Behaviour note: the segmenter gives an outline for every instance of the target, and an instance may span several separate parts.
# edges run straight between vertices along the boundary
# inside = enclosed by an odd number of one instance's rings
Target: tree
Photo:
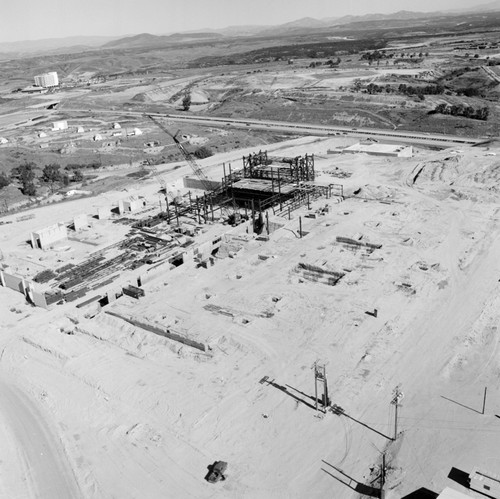
[[[83,177],[84,178],[82,173],[79,169],[75,169],[73,173],[73,181],[75,182],[79,182],[83,181]]]
[[[36,188],[34,182],[36,177],[35,172],[36,165],[32,162],[26,162],[19,166],[17,170],[22,187],[22,190],[25,195],[32,196],[36,196]]]
[[[59,164],[53,163],[54,164],[49,164],[44,167],[42,174],[41,180],[46,183],[50,184],[50,190],[53,194],[57,183],[62,180],[62,176]]]
[[[42,182],[52,183],[60,181],[62,177],[60,169],[60,164],[53,163],[45,166],[42,172]]]
[[[206,146],[202,146],[194,152],[194,156],[199,159],[203,159],[212,156],[213,154],[212,150],[208,147]]]
[[[9,185],[11,181],[11,180],[6,174],[2,173],[0,173],[0,189],[1,189]]]
[[[182,101],[183,110],[187,112],[190,108],[192,100],[191,99],[191,94],[187,92]]]

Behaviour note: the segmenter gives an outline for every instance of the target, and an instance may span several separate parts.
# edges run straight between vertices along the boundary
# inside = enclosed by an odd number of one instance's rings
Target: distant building
[[[115,122],[113,125],[114,130],[115,129],[119,129],[121,128],[120,124]]]
[[[77,129],[77,133],[84,133],[85,130],[84,129],[82,126],[78,126]]]
[[[55,131],[68,129],[68,125],[67,121],[63,120],[64,121],[59,121],[53,122],[53,126],[52,130]]]
[[[57,72],[48,72],[50,73],[34,76],[35,86],[46,88],[54,87],[59,85],[59,82]]]
[[[0,144],[7,144],[8,142],[8,140],[6,138],[2,137],[0,137]]]
[[[43,93],[47,93],[47,88],[45,88],[38,86],[30,86],[21,90],[22,93],[37,93],[41,94]]]
[[[408,146],[388,144],[374,143],[367,144],[357,143],[342,150],[343,153],[364,153],[372,155],[381,156],[406,157],[413,157],[413,150],[412,146]]]

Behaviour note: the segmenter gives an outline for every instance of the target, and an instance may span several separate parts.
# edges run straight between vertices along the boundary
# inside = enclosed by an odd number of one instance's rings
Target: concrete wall
[[[129,199],[123,201],[123,207],[125,212],[134,212],[139,210],[145,206],[145,201],[142,199]]]
[[[2,271],[0,273],[0,283],[3,287],[7,287],[15,291],[23,294],[26,298],[37,306],[48,309],[48,307],[44,293],[36,291],[34,283],[26,280],[19,276]]]
[[[183,183],[185,188],[192,189],[197,189],[204,190],[205,188],[202,181],[196,177],[187,176],[183,178]],[[215,189],[221,186],[221,181],[208,180],[208,185],[210,189]]]
[[[98,219],[109,219],[111,215],[111,209],[108,207],[99,207],[98,210],[97,215]]]
[[[31,242],[33,248],[47,249],[50,245],[54,243],[67,238],[67,229],[65,223],[59,223],[31,233]]]
[[[78,231],[86,228],[89,226],[88,219],[88,218],[86,214],[81,214],[74,217],[74,227],[75,231]]]
[[[23,278],[8,273],[4,271],[2,273],[2,281],[6,287],[7,287],[23,294],[25,293],[25,287]]]
[[[160,335],[205,352],[207,351],[207,345],[201,342],[188,338],[188,337],[160,326],[153,325],[146,322],[122,315],[112,311],[104,311],[108,314],[121,319],[137,327],[139,327],[155,334]]]

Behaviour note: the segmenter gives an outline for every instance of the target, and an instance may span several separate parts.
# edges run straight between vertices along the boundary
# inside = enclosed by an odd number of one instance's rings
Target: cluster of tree
[[[19,179],[20,184],[21,182],[22,190],[23,194],[30,196],[36,196],[36,188],[35,183],[36,175],[35,171],[37,167],[34,162],[26,162],[18,167],[13,169],[12,174]]]
[[[366,60],[370,62],[377,61],[384,59],[390,59],[397,58],[398,54],[395,52],[390,52],[388,53],[384,50],[376,50],[372,52],[367,52],[362,55],[360,59],[362,60]],[[402,52],[399,56],[400,59],[412,59],[416,58],[420,59],[430,56],[428,52],[425,53],[421,52],[417,54],[416,52],[412,53],[406,53]]]
[[[230,54],[222,56],[211,56],[199,58],[188,63],[188,68],[194,68],[225,65],[228,64],[250,64],[259,61],[274,61],[278,58],[284,60],[304,58],[333,58],[341,55],[356,54],[363,51],[370,50],[382,50],[386,45],[386,41],[379,37],[353,40],[339,40],[328,42],[306,43],[299,43],[263,48],[242,53]]]
[[[70,163],[65,167],[63,168],[67,171],[75,171],[82,169],[97,169],[101,167],[102,166],[99,162],[96,161],[85,164],[75,163]]]
[[[3,174],[0,175],[0,188],[10,184],[11,179],[17,179],[21,185],[22,193],[28,196],[34,196],[37,194],[36,183],[37,176],[35,171],[39,169],[34,162],[26,162],[12,169],[10,178]],[[80,169],[76,168],[71,177],[66,170],[70,170],[69,165],[63,171],[58,163],[52,163],[44,166],[39,181],[48,185],[52,193],[61,185],[67,186],[71,182],[81,182],[84,178]]]
[[[331,58],[323,63],[319,61],[314,61],[309,64],[309,67],[312,68],[317,67],[322,65],[326,65],[330,67],[334,67],[338,66],[341,62],[341,60],[338,56],[337,58],[334,62]]]
[[[457,95],[463,95],[469,97],[484,97],[485,93],[483,89],[476,88],[470,87],[466,87],[464,88],[460,88],[456,90]]]
[[[440,85],[432,85],[414,86],[403,84],[398,85],[400,86],[384,85],[378,85],[371,83],[366,86],[366,91],[370,94],[383,93],[381,92],[390,93],[397,93],[410,96],[439,95],[443,93],[445,89]]]
[[[213,152],[209,147],[205,146],[201,146],[193,153],[195,157],[199,159],[202,159],[213,156]]]
[[[488,107],[485,107],[476,109],[470,106],[462,105],[463,104],[455,105],[449,105],[444,103],[436,106],[432,113],[456,116],[462,116],[467,118],[485,121],[487,120],[489,115],[489,111]]]

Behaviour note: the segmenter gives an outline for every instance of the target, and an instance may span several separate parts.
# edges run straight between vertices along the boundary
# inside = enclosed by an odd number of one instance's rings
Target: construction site
[[[72,46],[71,53],[45,52],[43,56],[6,55],[0,104],[0,276],[0,499],[293,499],[314,498],[355,499],[500,499],[500,258],[500,176],[498,43],[494,17],[462,15],[449,21],[439,16],[355,22],[349,29],[310,27],[310,17],[254,36],[137,35],[94,47]]]
[[[304,136],[257,149],[242,149],[198,160],[185,150],[182,168],[150,167],[151,175],[124,188],[4,216],[1,228],[2,364],[7,426],[0,426],[6,444],[0,453],[9,473],[1,482],[5,497],[21,497],[30,486],[42,497],[132,497],[223,497],[267,498],[290,497],[442,497],[479,497],[496,483],[498,414],[498,311],[500,227],[498,223],[497,161],[493,147],[433,150],[415,148],[411,157],[334,153],[346,139]],[[27,446],[19,425],[33,424],[38,436]],[[18,473],[35,462],[24,487]],[[16,455],[22,445],[28,456],[5,460],[4,454]],[[15,422],[22,403],[31,415]],[[40,450],[46,457],[46,466],[33,457]],[[13,385],[29,394],[30,400],[20,398]]]

